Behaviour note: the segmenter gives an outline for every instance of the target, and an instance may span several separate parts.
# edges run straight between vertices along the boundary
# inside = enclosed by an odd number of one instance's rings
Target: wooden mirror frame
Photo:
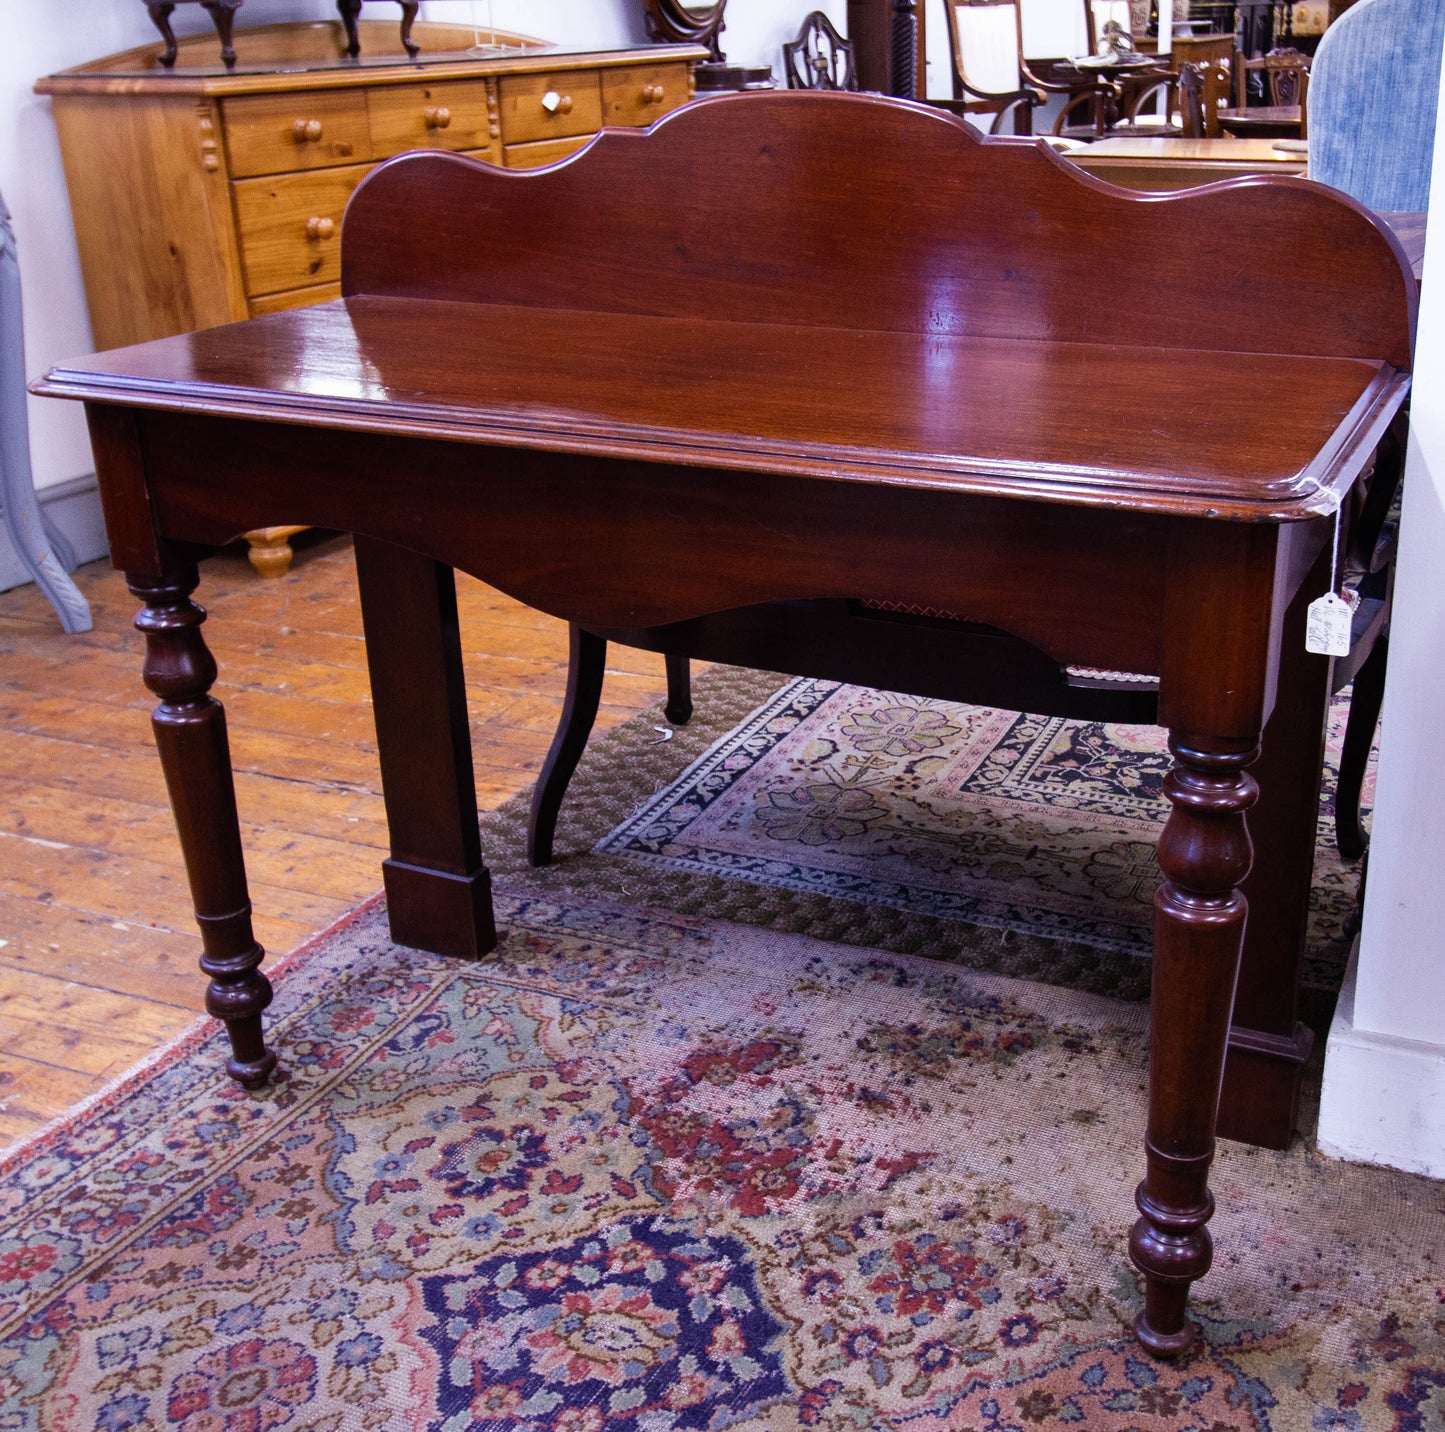
[[[722,62],[724,58],[718,37],[722,29],[726,0],[718,0],[689,7],[685,0],[645,0],[646,11],[645,20],[650,39],[661,42],[696,43],[707,46],[713,62]]]

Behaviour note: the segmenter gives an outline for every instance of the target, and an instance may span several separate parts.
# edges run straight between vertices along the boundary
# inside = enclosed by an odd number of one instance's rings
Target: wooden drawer
[[[503,162],[505,167],[511,169],[528,169],[544,166],[564,158],[585,146],[594,136],[589,135],[503,146]]]
[[[564,72],[505,76],[499,84],[502,138],[507,145],[594,133],[602,124],[600,91],[597,73],[593,71]]]
[[[601,77],[603,124],[609,126],[645,126],[688,101],[689,73],[686,65],[657,65],[653,66],[632,66],[602,71]]]
[[[310,90],[286,94],[225,99],[223,117],[232,178],[316,169],[366,161],[372,157],[365,92]]]
[[[371,142],[374,158],[381,159],[411,149],[434,147],[462,151],[489,147],[500,134],[493,89],[485,79],[475,79],[431,84],[378,87],[369,96]]]
[[[311,287],[261,296],[247,300],[249,316],[254,317],[324,302],[340,297],[341,293],[340,282],[334,282]]]
[[[333,282],[339,279],[341,216],[352,191],[369,170],[369,166],[361,165],[309,174],[297,174],[241,181],[233,185],[246,292],[251,297]]]

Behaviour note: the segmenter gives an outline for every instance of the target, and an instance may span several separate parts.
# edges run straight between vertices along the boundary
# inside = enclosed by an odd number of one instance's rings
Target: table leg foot
[[[1175,1357],[1188,1349],[1195,1333],[1186,1313],[1189,1287],[1210,1269],[1213,1248],[1207,1225],[1215,1205],[1206,1180],[1214,1151],[1215,1122],[1248,905],[1238,888],[1251,868],[1252,852],[1244,812],[1257,800],[1257,786],[1246,768],[1258,756],[1258,743],[1174,734],[1169,742],[1176,761],[1164,788],[1173,808],[1159,841],[1159,860],[1165,879],[1156,897],[1148,1131],[1145,1138],[1146,1176],[1135,1197],[1140,1216],[1130,1235],[1130,1254],[1145,1280],[1145,1304],[1134,1324],[1140,1343],[1155,1356]]]
[[[1303,1074],[1314,1045],[1314,1031],[1297,1021],[1292,1035],[1278,1035],[1235,1025],[1231,1031],[1217,1124],[1217,1136],[1261,1147],[1281,1150],[1289,1148],[1294,1136]]]
[[[256,529],[245,534],[249,546],[248,557],[253,568],[260,576],[268,578],[284,576],[290,569],[293,557],[293,551],[289,539],[297,533],[307,530],[304,526],[291,526]]]
[[[491,896],[490,874],[484,869],[468,874],[457,874],[414,865],[391,858],[383,862],[383,878],[387,897],[390,930],[393,940],[402,945],[452,957],[476,960],[495,948],[497,941]]]
[[[260,1016],[272,999],[271,986],[259,968],[265,952],[254,939],[223,707],[208,694],[217,674],[215,663],[200,631],[206,612],[189,599],[198,582],[196,568],[189,564],[159,577],[129,575],[129,590],[145,603],[134,622],[146,639],[144,683],[161,701],[152,714],[152,725],[167,784],[202,940],[201,970],[211,978],[205,999],[207,1011],[225,1023],[233,1050],[226,1072],[245,1088],[260,1088],[275,1067],[276,1055],[265,1046]]]

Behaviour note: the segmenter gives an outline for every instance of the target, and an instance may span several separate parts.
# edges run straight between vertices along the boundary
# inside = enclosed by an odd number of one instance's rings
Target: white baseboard
[[[78,563],[85,563],[106,555],[108,547],[95,475],[88,475],[42,489],[36,495],[46,517],[70,543]],[[0,528],[0,592],[30,582],[29,575]]]
[[[1391,1167],[1439,1178],[1445,1176],[1445,1045],[1407,1039],[1354,1026],[1355,959],[1352,955],[1328,1039],[1318,1129],[1320,1152],[1336,1158]]]

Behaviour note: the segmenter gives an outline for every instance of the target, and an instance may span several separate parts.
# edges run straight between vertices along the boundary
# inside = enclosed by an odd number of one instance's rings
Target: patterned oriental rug
[[[698,681],[694,719],[664,743],[659,718],[641,719],[593,744],[564,801],[553,868],[531,873],[522,858],[527,801],[510,802],[487,826],[489,865],[554,890],[602,892],[689,912],[963,963],[983,969],[1130,999],[1147,999],[1157,837],[1168,812],[1161,788],[1170,763],[1163,729],[1046,718],[798,678],[714,667]],[[1340,986],[1357,916],[1360,866],[1339,859],[1329,803],[1348,707],[1340,700],[1331,713],[1304,986],[1331,995]],[[1333,1008],[1326,997],[1306,1000],[1306,1018]],[[1363,792],[1367,810],[1373,799],[1373,769]]]
[[[353,1432],[670,1432],[674,1429],[1167,1432],[1427,1432],[1445,1425],[1445,1200],[1438,1182],[1226,1143],[1215,1168],[1217,1265],[1197,1291],[1203,1342],[1174,1366],[1143,1357],[1126,1331],[1140,1296],[1124,1248],[1143,1125],[1146,1014],[1142,1006],[900,955],[601,899],[554,898],[519,882],[500,890],[501,950],[483,963],[453,962],[390,946],[378,901],[285,962],[271,1025],[285,1074],[270,1090],[248,1095],[221,1077],[221,1039],[209,1026],[0,1165],[0,1427],[7,1432]]]

